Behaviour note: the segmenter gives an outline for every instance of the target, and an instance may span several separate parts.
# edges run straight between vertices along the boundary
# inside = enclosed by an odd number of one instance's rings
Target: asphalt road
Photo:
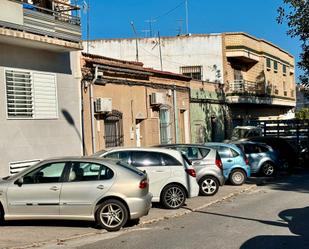
[[[149,225],[139,226],[133,229],[116,233],[108,233],[94,243],[86,239],[65,245],[73,248],[92,249],[166,249],[203,249],[207,248],[216,249],[232,249],[236,248],[247,249],[254,249],[258,248],[269,249],[288,249],[292,248],[303,249],[309,249],[309,173],[294,176],[272,184],[261,186],[250,192],[239,195],[235,197],[201,210],[176,218],[169,219]],[[63,248],[60,244],[58,248]]]

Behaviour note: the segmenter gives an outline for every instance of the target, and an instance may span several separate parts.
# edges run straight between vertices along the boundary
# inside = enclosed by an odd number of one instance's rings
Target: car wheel
[[[245,182],[246,178],[246,175],[243,170],[237,169],[235,170],[233,170],[230,175],[230,181],[232,184],[233,185],[241,185]]]
[[[161,198],[161,202],[165,208],[170,209],[177,209],[184,205],[186,198],[186,194],[184,189],[180,186],[175,184],[173,184],[166,186],[162,191]]]
[[[108,231],[117,231],[121,229],[127,222],[129,216],[128,211],[124,204],[117,200],[111,199],[105,201],[99,205],[96,214],[96,221],[98,226],[107,230]]]
[[[210,196],[214,195],[218,192],[219,188],[219,183],[217,179],[215,177],[211,176],[204,176],[199,182],[200,191],[200,195],[206,196]]]
[[[265,176],[270,177],[275,175],[275,167],[272,163],[268,162],[266,162],[262,165],[261,169],[261,173]]]

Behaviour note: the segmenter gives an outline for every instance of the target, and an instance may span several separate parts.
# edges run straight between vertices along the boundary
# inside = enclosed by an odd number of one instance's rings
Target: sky
[[[188,21],[189,33],[193,34],[231,32],[246,32],[258,38],[262,38],[275,44],[294,55],[297,63],[301,49],[300,44],[297,38],[291,38],[285,34],[288,28],[286,24],[278,24],[276,20],[278,7],[283,4],[283,0],[188,0]],[[159,31],[161,36],[173,36],[179,34],[181,28],[182,33],[186,33],[186,21],[185,1],[181,0],[84,0],[89,2],[89,34],[90,39],[117,38],[122,38],[135,37],[132,27],[130,23],[134,21],[134,26],[139,37],[146,37],[150,35],[150,27],[147,21],[152,20],[152,32],[154,37]],[[87,10],[82,11],[82,21],[83,39],[87,39]],[[296,69],[296,77],[302,72],[298,69]]]

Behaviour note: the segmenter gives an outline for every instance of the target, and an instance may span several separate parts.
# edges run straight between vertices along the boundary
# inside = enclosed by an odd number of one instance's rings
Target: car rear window
[[[128,169],[128,170],[137,174],[141,176],[145,175],[145,172],[140,170],[137,168],[133,166],[132,166],[127,163],[123,161],[118,161],[116,164],[124,168]]]
[[[132,151],[131,158],[132,162],[131,163],[132,165],[137,167],[142,166],[146,166],[144,167],[151,166],[163,166],[162,159],[160,153],[143,151]]]

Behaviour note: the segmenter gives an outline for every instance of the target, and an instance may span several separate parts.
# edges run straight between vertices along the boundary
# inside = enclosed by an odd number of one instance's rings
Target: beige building
[[[153,145],[180,142],[186,143],[190,142],[189,99],[189,86],[190,78],[179,74],[159,71],[143,67],[143,63],[125,61],[89,54],[82,54],[81,63],[83,78],[83,106],[84,140],[87,153],[88,155],[105,148],[120,146],[149,146]]]
[[[226,100],[229,105],[234,125],[246,123],[246,121],[254,119],[276,119],[283,114],[295,107],[295,74],[294,57],[290,54],[277,46],[267,41],[253,37],[245,33],[226,33],[222,35],[223,42],[224,80],[225,86]]]

